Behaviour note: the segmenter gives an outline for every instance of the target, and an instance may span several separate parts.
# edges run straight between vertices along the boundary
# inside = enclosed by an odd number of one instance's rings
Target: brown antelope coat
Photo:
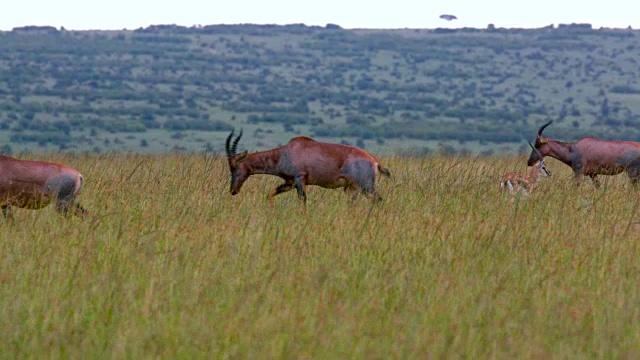
[[[361,148],[346,145],[320,142],[304,136],[296,137],[283,146],[274,149],[258,152],[236,154],[236,148],[243,132],[231,143],[233,131],[226,140],[226,149],[231,176],[230,191],[232,195],[237,194],[248,177],[255,174],[269,174],[282,178],[285,182],[272,190],[268,197],[272,197],[291,190],[295,187],[301,200],[306,201],[306,185],[314,185],[326,188],[342,188],[355,194],[357,190],[368,195],[377,201],[381,197],[376,193],[375,183],[380,174],[390,176],[389,171],[382,166],[377,158]]]
[[[56,203],[56,210],[66,215],[73,206],[76,198],[83,186],[83,177],[79,172],[72,168],[62,164],[38,161],[16,159],[8,156],[0,155],[0,207],[6,217],[10,208],[14,207],[32,209],[40,209],[52,202]],[[77,204],[74,214],[80,215],[84,214],[85,210]]]
[[[528,160],[528,165],[530,166],[546,156],[550,156],[564,163],[573,169],[577,185],[582,182],[583,175],[589,176],[593,181],[596,187],[600,186],[597,175],[615,175],[626,171],[631,181],[635,185],[640,184],[640,143],[631,141],[614,141],[597,139],[592,137],[586,137],[574,142],[562,142],[542,136],[543,130],[553,122],[550,121],[539,128],[535,144],[536,151],[532,151]]]

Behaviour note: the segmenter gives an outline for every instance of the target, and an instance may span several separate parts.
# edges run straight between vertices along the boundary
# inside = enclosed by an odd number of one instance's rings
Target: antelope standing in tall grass
[[[77,170],[62,164],[47,162],[18,159],[0,154],[0,207],[5,218],[11,217],[10,211],[11,207],[31,209],[40,209],[47,206],[50,202],[55,202],[55,209],[66,216],[72,210],[74,215],[83,215],[87,212],[79,204],[75,204],[75,200],[83,186],[83,177]]]
[[[242,131],[232,142],[233,130],[226,140],[225,148],[231,175],[230,193],[235,196],[249,176],[256,174],[267,174],[281,177],[285,182],[272,190],[269,194],[269,198],[296,188],[299,200],[306,202],[306,185],[314,185],[330,189],[344,188],[345,192],[351,192],[354,196],[361,192],[366,194],[375,200],[381,200],[380,196],[376,191],[375,183],[380,174],[390,177],[389,171],[380,164],[378,159],[363,149],[346,145],[320,142],[304,136],[296,137],[283,146],[269,150],[251,153],[246,151],[236,154],[237,145],[242,135]]]
[[[600,185],[597,175],[616,175],[626,171],[633,185],[640,185],[640,143],[631,141],[618,141],[602,140],[591,137],[585,137],[575,142],[562,142],[542,136],[543,130],[553,122],[550,121],[540,127],[537,134],[534,151],[532,151],[528,160],[528,165],[531,166],[546,156],[550,156],[564,163],[572,168],[574,173],[576,184],[580,184],[585,174],[591,178],[597,189]]]
[[[533,191],[541,178],[548,177],[552,175],[550,170],[546,167],[543,158],[531,165],[525,174],[515,172],[505,173],[502,177],[500,184],[501,190],[507,190],[514,195],[520,194],[528,197]],[[528,144],[535,150],[536,150],[531,143]]]

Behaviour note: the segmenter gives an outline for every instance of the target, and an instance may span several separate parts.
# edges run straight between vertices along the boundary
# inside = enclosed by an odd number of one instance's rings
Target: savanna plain
[[[87,218],[63,218],[50,207],[39,211],[15,210],[13,221],[0,224],[0,346],[8,357],[88,357],[139,358],[143,357],[288,358],[635,358],[640,357],[640,197],[624,175],[607,179],[599,190],[589,182],[574,187],[570,168],[550,158],[547,163],[554,176],[544,181],[529,199],[514,199],[499,192],[499,180],[504,171],[525,170],[525,157],[385,157],[383,163],[393,174],[377,183],[384,200],[374,206],[366,197],[352,201],[341,191],[309,187],[306,212],[293,191],[267,201],[266,194],[282,180],[267,176],[251,177],[237,196],[229,195],[229,172],[224,158],[208,155],[47,155],[30,157],[69,164],[84,173],[86,186],[79,200],[91,213]]]

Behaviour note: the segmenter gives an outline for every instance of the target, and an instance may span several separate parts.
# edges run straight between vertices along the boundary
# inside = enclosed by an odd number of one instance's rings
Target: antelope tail
[[[385,175],[385,176],[390,178],[391,176],[391,175],[390,171],[386,168],[385,168],[380,164],[378,162],[377,167],[378,169],[381,174]]]

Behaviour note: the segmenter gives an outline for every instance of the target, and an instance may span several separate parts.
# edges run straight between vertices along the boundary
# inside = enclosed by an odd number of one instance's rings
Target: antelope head
[[[533,149],[527,162],[527,166],[532,166],[539,161],[541,161],[548,152],[548,139],[542,136],[543,130],[553,122],[550,121],[540,127],[538,131],[535,143],[535,146],[532,146],[530,142],[529,144]]]
[[[234,131],[230,133],[226,140],[225,148],[228,162],[231,174],[231,178],[230,191],[232,195],[236,195],[240,190],[244,182],[249,177],[249,170],[243,162],[246,159],[248,152],[246,151],[236,154],[237,145],[242,136],[242,130],[233,141]]]
[[[547,168],[544,162],[542,154],[529,142],[529,144],[532,149],[532,154],[536,153],[536,157],[540,159],[536,161],[531,165],[538,169],[537,170],[537,178],[545,177],[549,177],[552,175],[551,171]]]

